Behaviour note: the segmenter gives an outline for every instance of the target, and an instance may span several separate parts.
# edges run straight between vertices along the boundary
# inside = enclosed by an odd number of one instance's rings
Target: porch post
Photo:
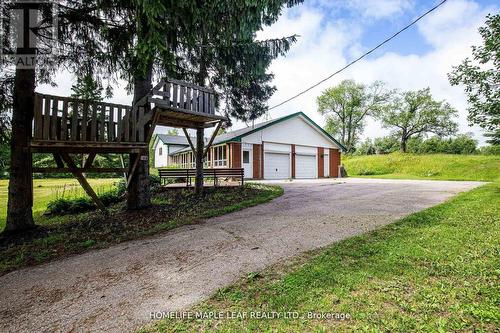
[[[197,143],[196,150],[196,154],[195,163],[196,167],[195,190],[196,194],[200,195],[203,191],[203,183],[204,179],[203,172],[204,147],[204,129],[205,128],[201,127],[196,129],[196,135]]]

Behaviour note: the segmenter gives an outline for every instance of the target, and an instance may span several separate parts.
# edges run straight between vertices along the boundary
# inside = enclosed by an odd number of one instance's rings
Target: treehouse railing
[[[191,118],[195,123],[193,127],[208,121],[216,121],[226,118],[215,115],[215,91],[186,82],[167,79],[161,81],[147,95],[142,98],[133,106],[87,100],[36,93],[34,113],[33,140],[37,145],[54,142],[67,142],[68,144],[83,143],[146,143],[151,137],[150,125],[153,118],[152,112],[166,110],[171,113],[166,117],[175,118],[177,112]],[[151,106],[151,111],[145,112],[145,106]],[[153,122],[153,127],[157,123]]]
[[[215,115],[215,92],[210,89],[194,85],[187,82],[170,79],[165,79],[158,83],[153,89],[150,96],[149,101],[161,107],[167,107],[174,111],[186,112],[190,113],[195,112],[210,115]]]
[[[145,128],[146,118],[143,107],[135,108],[133,113],[131,106],[102,102],[89,101],[73,98],[56,96],[37,93],[35,98],[33,140],[38,141],[78,142],[125,143],[138,143],[145,142],[146,138]]]

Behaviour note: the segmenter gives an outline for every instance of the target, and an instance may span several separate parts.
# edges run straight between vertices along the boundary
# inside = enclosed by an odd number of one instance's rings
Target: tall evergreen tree
[[[276,89],[268,84],[272,78],[266,71],[272,59],[287,51],[295,37],[259,42],[255,42],[255,33],[265,25],[269,25],[277,20],[284,6],[292,6],[302,2],[295,0],[268,1],[262,0],[252,2],[219,0],[215,1],[190,0],[175,2],[161,0],[147,1],[136,0],[132,2],[107,0],[95,2],[100,9],[95,21],[103,22],[103,29],[99,30],[107,48],[102,54],[112,55],[108,62],[121,70],[122,76],[134,91],[134,104],[152,88],[152,79],[155,75],[172,77],[193,82],[199,85],[213,87],[222,97],[227,114],[245,121],[256,119],[266,111],[265,102]],[[142,200],[141,195],[147,198],[147,184],[141,181],[147,181],[147,177],[140,176],[147,171],[147,163],[141,159],[141,166],[130,184],[128,204],[129,208],[140,208],[148,204],[148,199]],[[202,191],[202,162],[198,161],[196,187],[198,193]],[[203,129],[197,129],[198,137],[203,137]],[[203,140],[197,140],[198,144],[203,145]]]
[[[9,75],[8,71],[14,70],[14,76],[12,84],[12,111],[10,148],[10,177],[8,193],[8,201],[7,218],[5,232],[14,232],[34,227],[32,215],[32,188],[31,155],[28,149],[28,145],[31,134],[31,124],[33,116],[37,68],[33,65],[28,67],[27,59],[31,64],[44,62],[36,53],[42,46],[41,44],[45,42],[43,38],[30,38],[32,34],[37,34],[42,37],[40,32],[47,28],[47,22],[51,14],[50,7],[38,5],[41,20],[36,30],[29,25],[33,9],[29,8],[27,4],[21,4],[11,1],[5,1],[1,9],[4,33],[4,53],[7,49],[20,57],[14,57],[13,62],[2,61],[2,76]],[[16,30],[22,31],[23,39],[18,39],[16,34],[10,35],[9,33]],[[22,14],[22,20],[15,20],[14,13]],[[41,78],[47,73],[42,72]],[[15,25],[22,22],[22,26]],[[17,12],[12,11],[17,8]]]
[[[261,0],[252,2],[219,0],[215,1],[188,0],[184,1],[144,0],[125,1],[121,0],[92,0],[88,1],[70,1],[59,4],[57,13],[59,26],[58,39],[49,41],[59,50],[58,55],[45,64],[38,63],[36,68],[28,70],[17,70],[14,81],[12,126],[16,134],[12,141],[12,170],[9,195],[8,231],[32,227],[31,204],[23,199],[31,195],[31,163],[25,148],[30,134],[35,85],[48,77],[62,65],[79,75],[90,58],[95,78],[113,80],[116,73],[129,83],[129,88],[134,90],[134,104],[151,89],[153,76],[167,76],[182,79],[188,79],[202,85],[216,86],[227,96],[235,96],[231,102],[244,101],[233,115],[247,117],[246,112],[260,114],[264,108],[257,102],[268,99],[272,89],[265,85],[271,80],[265,72],[272,52],[267,54],[267,58],[254,52],[237,52],[234,45],[254,43],[256,30],[276,21],[284,5],[292,6],[302,1],[293,0],[272,2]],[[139,208],[149,204],[147,180],[148,164],[141,159],[137,176],[132,180],[129,201],[129,208]],[[237,70],[251,71],[253,62],[249,59],[262,61],[260,67],[254,66],[256,74],[237,77]],[[252,45],[254,50],[262,49],[262,43]],[[230,56],[240,57],[231,62]],[[280,43],[270,43],[278,48]],[[223,53],[224,48],[233,51]],[[36,34],[41,34],[41,29],[37,29]],[[216,74],[225,79],[216,79]],[[227,68],[233,68],[232,74]]]
[[[11,87],[5,90],[12,89],[11,154],[7,217],[5,232],[17,232],[34,227],[32,215],[32,189],[31,154],[28,148],[29,139],[31,135],[34,103],[35,89],[37,83],[52,83],[51,78],[52,74],[63,65],[73,68],[78,67],[79,59],[83,59],[81,50],[84,45],[87,50],[96,40],[91,35],[82,33],[88,25],[89,8],[83,8],[81,2],[71,1],[54,7],[49,4],[39,4],[40,20],[36,27],[23,27],[24,35],[24,41],[30,40],[29,36],[33,37],[29,46],[34,55],[32,59],[32,66],[22,66],[23,62],[17,61],[9,62],[4,60],[1,66],[2,76],[12,70],[14,74]],[[34,4],[19,3],[5,0],[2,7],[3,32],[7,34],[16,29],[11,10],[14,6],[33,6]],[[9,35],[4,41],[4,51],[8,49],[18,55],[26,54],[26,49],[14,35]],[[42,48],[55,50],[49,57],[40,56]],[[22,8],[24,18],[23,22],[31,22],[27,18],[34,13]],[[57,34],[52,34],[54,16],[58,18]]]

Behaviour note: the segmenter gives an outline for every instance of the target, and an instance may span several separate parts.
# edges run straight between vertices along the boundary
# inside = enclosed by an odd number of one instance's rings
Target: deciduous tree
[[[339,138],[341,143],[345,146],[348,152],[352,152],[364,129],[366,117],[377,113],[389,100],[390,92],[386,91],[382,82],[376,82],[369,86],[358,84],[352,80],[344,80],[337,86],[327,89],[317,98],[318,112],[326,117],[326,125],[325,130],[334,136]]]
[[[457,116],[457,111],[449,104],[444,101],[436,101],[433,99],[429,88],[417,91],[409,91],[400,93],[396,95],[388,106],[382,109],[378,116],[382,123],[384,128],[390,128],[395,136],[396,134],[400,141],[400,149],[403,153],[407,151],[407,143],[410,138],[431,133],[441,136],[451,135],[457,132],[458,125],[454,120]]]
[[[500,144],[500,31],[500,14],[489,14],[486,20],[486,26],[479,28],[479,32],[483,40],[483,45],[472,47],[472,54],[473,60],[467,58],[459,65],[453,68],[453,71],[449,75],[450,84],[454,85],[463,84],[468,100],[468,119],[471,124],[477,124],[488,132],[484,135],[491,138],[487,141],[493,144]]]

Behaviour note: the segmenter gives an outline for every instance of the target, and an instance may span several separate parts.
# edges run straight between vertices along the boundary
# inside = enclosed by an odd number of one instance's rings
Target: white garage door
[[[302,155],[296,154],[296,178],[317,178],[317,164],[315,155]]]
[[[264,179],[285,179],[290,178],[290,157],[288,153],[282,153],[284,154],[276,153],[265,153],[264,160]]]

